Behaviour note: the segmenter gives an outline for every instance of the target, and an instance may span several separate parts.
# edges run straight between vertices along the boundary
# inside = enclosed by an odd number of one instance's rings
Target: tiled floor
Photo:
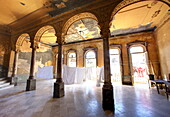
[[[65,85],[65,96],[62,98],[54,99],[52,98],[53,90],[53,86],[54,80],[41,80],[37,82],[37,90],[33,91],[25,92],[25,84],[16,87],[3,90],[0,91],[0,117],[113,117],[111,116],[120,117],[170,117],[170,103],[163,94],[157,94],[156,88],[149,89],[143,85],[132,87],[133,86],[128,86],[114,85],[115,108],[115,112],[107,111],[103,111],[102,106],[102,95],[101,97],[102,92],[101,87],[96,87],[94,82],[89,81],[83,84],[79,85]]]

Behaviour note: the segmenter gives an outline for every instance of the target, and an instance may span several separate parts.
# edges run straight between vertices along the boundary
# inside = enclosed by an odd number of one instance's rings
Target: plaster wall
[[[32,50],[30,47],[30,45],[29,41],[25,41],[23,44],[23,46],[21,48],[21,52],[19,54],[18,64],[17,71],[17,75],[20,83],[21,82],[27,82],[25,81],[29,78],[30,68],[31,62]],[[45,67],[47,66],[51,66],[50,69],[51,72],[52,62],[52,51],[49,47],[41,46],[40,47],[40,48],[36,50],[36,55],[35,72],[35,77],[38,76],[40,76],[38,73]],[[45,72],[41,72],[41,76],[43,76],[43,74],[47,73],[48,71],[47,67]],[[36,77],[38,78],[40,77]],[[46,77],[42,77],[44,78]]]
[[[8,69],[10,56],[10,51],[11,47],[10,42],[10,35],[5,34],[1,33],[0,34],[0,77],[6,77],[8,73]]]
[[[155,38],[156,36],[159,51],[159,55],[161,67],[161,76],[165,79],[170,79],[169,76],[170,78],[169,73],[170,75],[170,53],[169,55],[170,47],[170,21],[169,19],[163,23],[156,31],[155,34]]]

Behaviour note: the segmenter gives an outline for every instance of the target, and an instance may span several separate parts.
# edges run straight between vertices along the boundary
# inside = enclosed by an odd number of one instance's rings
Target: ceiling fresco
[[[72,24],[69,28],[66,35],[65,36],[65,42],[68,43],[70,42],[81,41],[95,38],[99,38],[100,36],[100,29],[99,29],[97,21],[92,19],[82,19],[80,20],[79,20]]]
[[[145,2],[141,2],[130,5],[124,8],[117,13],[114,17],[112,21],[112,25],[110,29],[111,33],[111,35],[116,35],[120,34],[129,33],[140,31],[147,30],[156,26],[160,23],[162,18],[164,18],[165,15],[168,14],[169,7],[163,3],[162,2],[154,1],[143,1]]]
[[[95,1],[93,0],[55,0],[52,2],[52,6],[55,10],[49,12],[50,17],[51,16],[55,16],[60,14],[74,9],[90,3]]]

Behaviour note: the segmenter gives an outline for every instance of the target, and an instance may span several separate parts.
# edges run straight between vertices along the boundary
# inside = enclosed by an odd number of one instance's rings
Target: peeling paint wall
[[[31,57],[32,53],[29,51],[32,49],[27,49],[27,50],[26,52],[26,48],[25,51],[23,50],[25,52],[20,52],[19,54],[18,67],[17,72],[17,76],[18,76],[20,81],[22,82],[27,80],[29,76],[30,71]],[[35,72],[35,75],[38,71],[38,69],[39,71],[41,67],[42,68],[46,66],[52,66],[52,50],[49,48],[40,46],[42,47],[39,49],[37,49],[36,54]],[[48,72],[47,70],[46,72]],[[42,75],[43,77],[43,74]],[[36,78],[36,75],[35,76]]]
[[[164,79],[168,79],[170,80],[169,76],[170,72],[170,53],[169,55],[170,47],[170,21],[169,19],[158,29],[157,30],[155,33],[155,37],[156,37],[159,50],[159,55],[161,66],[161,70],[162,76]]]

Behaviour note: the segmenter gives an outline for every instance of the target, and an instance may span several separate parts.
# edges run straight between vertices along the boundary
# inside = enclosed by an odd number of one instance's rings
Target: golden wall
[[[156,41],[154,37],[153,32],[141,32],[143,33],[129,34],[120,36],[110,37],[109,41],[110,45],[110,48],[115,46],[120,48],[121,54],[122,79],[124,83],[132,82],[130,58],[128,45],[132,43],[135,45],[136,44],[143,43],[147,44],[145,46],[146,48],[148,60],[149,73],[155,75],[157,79],[160,74],[158,53]],[[94,40],[83,42],[76,43],[63,45],[64,64],[67,64],[67,54],[70,49],[76,50],[77,56],[77,67],[84,67],[84,52],[85,54],[84,48],[89,47],[96,47],[97,49],[97,66],[100,67],[104,65],[103,63],[104,63],[102,39],[97,39],[99,40]],[[53,51],[57,52],[57,47],[56,47],[52,49],[54,50]]]
[[[168,79],[169,78],[170,68],[170,53],[169,55],[170,47],[170,20],[168,20],[165,22],[156,30],[155,34],[156,40],[157,38],[157,43],[159,51],[159,55],[161,68],[161,72],[163,72],[161,74],[164,79]]]
[[[10,35],[5,34],[1,33],[0,34],[0,77],[4,77],[7,76],[9,63],[10,53]]]

